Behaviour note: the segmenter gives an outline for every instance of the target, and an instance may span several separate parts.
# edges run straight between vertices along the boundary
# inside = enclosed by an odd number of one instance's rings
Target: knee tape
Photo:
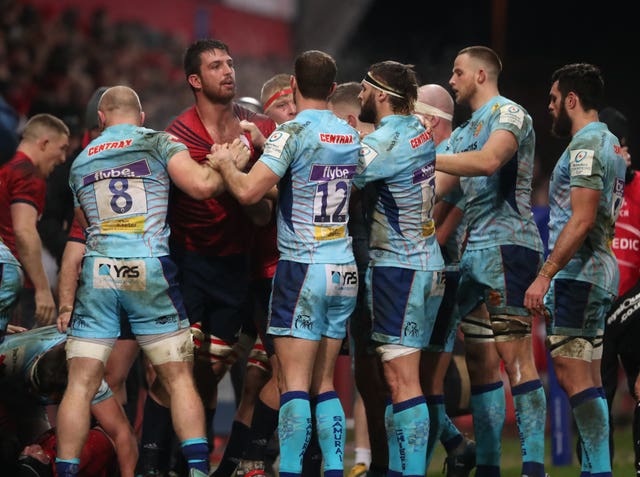
[[[185,328],[169,334],[151,335],[143,335],[137,336],[137,340],[141,348],[145,353],[152,365],[160,365],[169,362],[184,362],[193,361],[194,353],[194,348],[193,339],[190,330]]]
[[[259,368],[266,372],[270,372],[271,368],[270,361],[261,339],[258,337],[255,342],[249,354],[247,362],[247,366],[254,366]]]
[[[193,342],[195,349],[195,355],[198,360],[213,364],[220,362],[226,363],[229,359],[231,364],[237,359],[237,354],[235,357],[230,357],[234,348],[225,341],[211,334],[203,333],[200,322],[191,325],[191,332],[193,336]]]
[[[509,315],[493,315],[491,318],[491,325],[496,341],[504,342],[517,340],[525,337],[531,335],[531,319]]]
[[[494,342],[494,336],[490,321],[481,317],[472,315],[465,316],[467,317],[462,318],[460,327],[464,335],[465,341],[471,343],[489,343]]]
[[[104,339],[93,339],[81,338],[73,336],[69,336],[66,341],[65,348],[67,359],[79,357],[82,358],[90,358],[100,360],[105,365],[116,341],[116,338]]]
[[[385,344],[377,347],[376,346],[376,350],[381,359],[382,362],[387,362],[399,357],[406,356],[413,353],[422,351],[417,348],[413,348],[401,345],[393,344]]]
[[[590,362],[594,359],[594,342],[597,338],[590,338],[559,335],[550,335],[546,340],[548,348],[552,357],[560,357],[578,359],[585,361]]]

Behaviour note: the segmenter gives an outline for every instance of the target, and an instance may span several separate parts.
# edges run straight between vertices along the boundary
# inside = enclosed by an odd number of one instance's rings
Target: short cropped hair
[[[354,81],[338,84],[336,88],[328,99],[331,104],[346,104],[359,109],[361,106],[358,96],[362,90],[361,84]]]
[[[502,62],[498,54],[491,48],[481,45],[476,45],[464,48],[458,52],[458,55],[466,54],[473,58],[479,59],[481,61],[486,65],[488,73],[496,82],[502,70]]]
[[[67,367],[65,345],[62,343],[47,351],[36,363],[36,368],[32,376],[32,385],[37,393],[41,395],[49,396],[53,394],[62,395],[67,385],[67,380],[68,376]]]
[[[98,103],[98,110],[104,112],[118,111],[124,113],[140,113],[142,109],[141,103],[138,94],[131,87],[118,85],[108,88],[102,95]]]
[[[324,100],[328,98],[337,75],[337,68],[335,60],[327,53],[317,50],[310,50],[300,54],[296,59],[294,68],[297,86],[302,96],[309,99]]]
[[[604,101],[604,81],[600,70],[597,66],[587,63],[571,63],[563,66],[554,71],[551,78],[552,83],[558,82],[558,89],[564,99],[571,91],[578,96],[581,104],[585,111],[602,109]]]
[[[276,93],[285,89],[290,88],[291,83],[290,80],[291,76],[285,73],[281,73],[275,75],[267,80],[262,86],[260,96],[260,100],[263,105]]]
[[[43,113],[32,116],[27,122],[24,127],[22,134],[23,139],[27,141],[36,141],[47,131],[51,131],[57,134],[69,136],[70,135],[70,131],[67,125],[60,119],[50,114],[44,113]]]

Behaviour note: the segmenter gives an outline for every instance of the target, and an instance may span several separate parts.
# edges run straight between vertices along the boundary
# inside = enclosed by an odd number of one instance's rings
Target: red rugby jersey
[[[172,187],[168,218],[171,230],[171,241],[188,250],[211,256],[222,256],[246,252],[251,245],[252,227],[238,202],[226,192],[215,198],[200,201],[193,199],[176,187]],[[193,106],[181,114],[165,130],[175,136],[188,147],[191,157],[198,162],[204,161],[211,148],[213,141]],[[255,123],[266,138],[275,128],[275,123],[269,118],[234,104],[234,112],[240,120],[246,119]],[[258,159],[252,145],[251,146],[252,162]],[[250,143],[250,138],[247,133],[247,142]]]
[[[618,262],[620,273],[619,296],[624,294],[640,280],[640,172],[635,170],[633,180],[625,186],[623,201],[619,216],[615,224],[615,231],[612,248]]]
[[[41,177],[32,161],[23,152],[18,151],[10,161],[0,167],[0,236],[15,257],[19,259],[10,208],[12,204],[22,202],[32,205],[37,211],[38,218],[42,215],[44,209],[46,188],[46,180]]]

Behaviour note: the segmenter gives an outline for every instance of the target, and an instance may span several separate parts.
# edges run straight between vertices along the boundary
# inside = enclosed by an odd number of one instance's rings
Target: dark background
[[[637,91],[639,24],[629,10],[631,3],[618,1],[601,2],[596,10],[582,2],[482,0],[455,2],[428,2],[374,1],[360,24],[355,28],[347,47],[338,54],[339,66],[345,79],[361,78],[368,64],[385,59],[393,59],[414,65],[422,83],[436,82],[447,86],[453,61],[459,49],[474,44],[484,44],[498,51],[503,61],[503,71],[499,83],[501,94],[521,104],[532,115],[537,136],[537,152],[548,172],[568,142],[549,135],[550,120],[547,110],[551,73],[563,64],[577,62],[589,62],[600,66],[605,80],[607,103],[623,112],[630,121],[630,150],[637,166],[640,158],[640,152],[633,154],[640,143],[637,137],[640,119],[636,115],[640,101]],[[456,124],[468,117],[469,112],[462,108],[456,108]]]

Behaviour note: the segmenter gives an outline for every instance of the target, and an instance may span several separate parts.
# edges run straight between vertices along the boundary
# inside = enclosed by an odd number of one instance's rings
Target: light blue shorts
[[[460,280],[457,293],[457,301],[460,314],[464,318],[482,303],[485,303],[490,315],[529,316],[529,312],[524,306],[524,296],[526,291],[535,278],[542,264],[543,257],[542,253],[525,247],[514,245],[504,245],[478,250],[465,250],[460,263]]]
[[[280,260],[275,272],[270,303],[268,333],[275,336],[289,336],[313,340],[320,340],[322,336],[342,340],[346,335],[347,321],[355,308],[358,288],[358,275],[355,262],[344,264],[309,264]]]
[[[422,271],[396,267],[375,266],[368,269],[366,279],[369,306],[373,317],[372,340],[384,344],[397,344],[409,347],[423,349],[428,345],[445,289],[444,271]]]
[[[453,271],[445,270],[445,290],[443,297],[431,335],[427,350],[434,352],[452,352],[454,347],[456,335],[461,320],[456,301],[456,297],[459,279],[459,271]]]
[[[168,257],[116,259],[90,256],[84,258],[74,308],[69,334],[81,338],[117,338],[120,334],[120,317],[123,312],[127,317],[134,335],[145,335],[167,333],[190,327],[189,325],[176,278],[177,267]]]
[[[547,326],[547,335],[561,335],[579,337],[594,337],[605,328],[605,318],[614,301],[615,297],[605,289],[584,281],[560,278],[552,279],[549,291],[545,296],[545,305],[550,315],[550,320]]]

